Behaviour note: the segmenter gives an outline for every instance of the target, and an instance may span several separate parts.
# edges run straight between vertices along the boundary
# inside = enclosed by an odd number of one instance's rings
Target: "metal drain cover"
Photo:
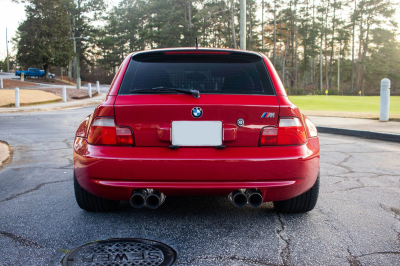
[[[63,266],[75,266],[79,265],[90,266],[117,266],[121,265],[126,266],[168,266],[174,264],[176,257],[176,251],[170,247],[162,243],[155,241],[143,239],[121,238],[115,238],[113,239],[98,241],[86,244],[76,248],[64,257],[62,261]]]

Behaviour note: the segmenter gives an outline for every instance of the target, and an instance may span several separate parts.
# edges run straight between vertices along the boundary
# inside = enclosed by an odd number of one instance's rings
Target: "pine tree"
[[[62,3],[62,0],[49,0],[45,2],[38,0],[31,0],[26,7],[27,19],[19,25],[16,39],[17,45],[17,61],[29,65],[38,65],[43,66],[45,73],[47,79],[50,66],[67,66],[68,63],[72,56],[72,42],[68,39],[70,32],[67,16],[67,12]]]

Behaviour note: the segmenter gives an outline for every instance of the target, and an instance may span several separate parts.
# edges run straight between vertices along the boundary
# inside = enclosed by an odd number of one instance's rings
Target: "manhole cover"
[[[83,245],[73,250],[65,256],[62,262],[64,266],[75,266],[79,265],[90,266],[117,266],[121,265],[126,266],[166,266],[171,265],[174,263],[176,256],[176,251],[170,247],[162,243],[156,241],[141,239],[123,238],[125,239],[112,239],[99,241]]]

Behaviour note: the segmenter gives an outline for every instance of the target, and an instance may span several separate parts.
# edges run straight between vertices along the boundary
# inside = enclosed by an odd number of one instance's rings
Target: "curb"
[[[69,109],[81,108],[82,107],[93,106],[97,105],[103,101],[105,99],[97,99],[99,100],[94,100],[89,102],[76,104],[77,105],[69,105],[53,107],[48,107],[44,106],[35,108],[26,109],[22,109],[23,107],[20,109],[14,108],[11,110],[1,110],[0,108],[0,114],[7,113],[17,113],[34,112],[53,111]]]
[[[53,100],[39,102],[29,103],[20,103],[20,107],[25,107],[38,105],[54,103],[62,102],[62,98]],[[11,104],[0,106],[0,108],[15,108],[15,103],[13,104]]]
[[[386,133],[376,132],[357,130],[339,128],[323,127],[317,126],[317,129],[319,133],[326,133],[344,135],[361,137],[371,139],[375,139],[387,141],[400,142],[400,135],[396,134]]]

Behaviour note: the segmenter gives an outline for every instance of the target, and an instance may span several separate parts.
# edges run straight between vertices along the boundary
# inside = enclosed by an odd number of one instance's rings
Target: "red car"
[[[117,209],[120,201],[129,201],[134,208],[157,208],[169,195],[218,195],[227,196],[238,208],[247,205],[257,207],[264,202],[273,201],[276,211],[290,213],[306,212],[313,209],[318,199],[320,150],[317,130],[313,124],[288,98],[281,82],[269,59],[260,53],[229,49],[181,48],[144,51],[131,54],[123,62],[112,83],[106,99],[79,125],[74,142],[74,186],[77,203],[83,209],[89,211],[112,211]]]

